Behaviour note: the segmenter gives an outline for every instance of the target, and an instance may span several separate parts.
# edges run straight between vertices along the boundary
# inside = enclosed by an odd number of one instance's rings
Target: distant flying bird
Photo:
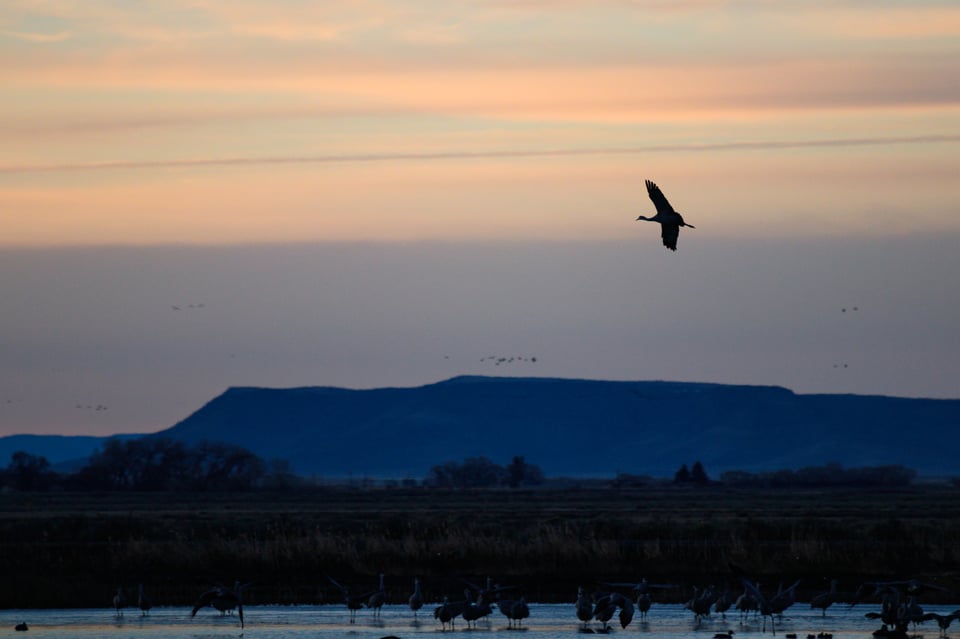
[[[664,246],[671,250],[676,251],[680,227],[685,226],[691,228],[695,226],[686,223],[681,215],[674,210],[658,186],[650,180],[645,181],[649,197],[655,205],[657,213],[652,217],[638,216],[637,220],[651,221],[661,223],[661,235]]]

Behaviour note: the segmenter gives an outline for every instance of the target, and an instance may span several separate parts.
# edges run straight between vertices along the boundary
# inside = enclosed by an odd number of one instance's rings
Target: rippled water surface
[[[405,605],[384,606],[379,621],[374,620],[370,610],[360,610],[355,624],[351,624],[344,606],[251,606],[245,608],[245,627],[242,632],[236,615],[221,616],[210,608],[191,618],[186,608],[156,608],[143,618],[137,610],[128,610],[123,618],[117,618],[112,609],[33,610],[0,610],[0,636],[12,636],[15,624],[26,621],[30,631],[14,635],[35,639],[43,637],[65,638],[209,639],[242,635],[246,638],[285,639],[327,638],[374,639],[393,634],[399,638],[448,635],[478,635],[488,639],[516,639],[519,634],[534,639],[582,637],[572,604],[530,604],[530,616],[520,629],[510,629],[504,616],[496,611],[474,629],[467,629],[463,620],[457,619],[455,630],[444,632],[432,616],[433,605],[424,606],[417,620]],[[712,639],[715,632],[733,630],[737,639],[771,637],[769,622],[765,633],[761,633],[761,619],[751,617],[743,623],[735,613],[724,619],[716,614],[696,626],[691,612],[678,605],[655,605],[644,623],[636,619],[625,629],[621,629],[615,619],[611,634],[623,637],[648,635],[652,639]],[[792,633],[800,639],[821,633],[831,633],[834,639],[870,639],[879,622],[866,619],[863,614],[878,607],[863,604],[851,609],[845,604],[831,606],[825,617],[799,602],[787,611],[782,621],[777,623],[776,638]],[[918,634],[935,638],[940,632],[933,621],[918,629]],[[929,606],[927,612],[951,613],[957,606]]]

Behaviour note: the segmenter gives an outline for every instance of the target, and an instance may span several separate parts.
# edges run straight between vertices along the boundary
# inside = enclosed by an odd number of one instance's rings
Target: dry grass
[[[960,492],[952,488],[887,492],[779,492],[735,491],[716,487],[698,490],[652,489],[631,491],[543,491],[456,493],[333,490],[301,495],[99,495],[3,495],[0,500],[0,570],[11,578],[0,583],[0,596],[7,607],[106,607],[119,583],[133,590],[142,581],[160,603],[185,606],[213,582],[254,581],[249,596],[254,602],[310,603],[337,600],[325,574],[367,590],[375,585],[377,572],[385,572],[393,601],[405,601],[413,575],[422,577],[429,596],[461,593],[464,579],[481,580],[487,575],[522,586],[534,601],[568,601],[578,585],[604,581],[637,581],[640,577],[687,586],[708,583],[734,583],[728,568],[733,563],[769,584],[803,578],[802,587],[818,592],[834,576],[851,591],[861,580],[912,577],[935,579],[952,587],[960,584],[955,568],[960,550]],[[668,596],[681,601],[690,591],[680,587]]]

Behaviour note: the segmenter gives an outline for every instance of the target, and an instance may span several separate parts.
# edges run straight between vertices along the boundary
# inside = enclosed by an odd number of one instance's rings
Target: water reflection
[[[268,639],[330,639],[346,637],[352,639],[377,639],[391,635],[404,639],[419,636],[441,636],[455,633],[481,636],[485,639],[512,639],[522,632],[531,639],[555,639],[582,636],[574,604],[530,604],[530,616],[520,628],[509,628],[505,617],[497,612],[470,628],[458,617],[453,630],[442,631],[439,623],[431,617],[435,604],[426,604],[415,620],[407,605],[384,605],[379,619],[373,619],[369,610],[361,610],[354,625],[349,623],[349,614],[344,606],[245,606],[245,627],[242,631],[236,615],[222,616],[214,610],[191,618],[189,608],[154,607],[149,615],[129,614],[118,619],[112,609],[43,610],[0,610],[0,633],[9,637],[18,623],[28,623],[30,639],[45,638],[219,639],[239,636]],[[763,634],[761,619],[752,616],[741,622],[739,615],[712,615],[697,625],[691,612],[678,605],[653,605],[647,621],[635,621],[623,630],[615,622],[608,634],[623,637],[653,635],[658,639],[711,639],[718,633],[733,633],[733,639],[791,638],[802,639],[832,634],[832,639],[871,639],[880,623],[863,615],[877,607],[863,604],[852,608],[845,604],[838,604],[830,608],[825,616],[805,603],[798,603],[787,610],[774,635],[768,630]],[[940,631],[935,622],[928,622],[917,629],[916,635],[937,637]],[[928,612],[951,613],[956,606],[926,606]],[[595,633],[602,628],[595,621],[587,627]]]

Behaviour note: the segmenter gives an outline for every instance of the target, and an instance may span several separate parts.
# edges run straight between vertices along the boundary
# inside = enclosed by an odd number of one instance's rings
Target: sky
[[[559,0],[267,2],[7,0],[0,19],[0,434],[153,432],[172,425],[230,386],[414,386],[465,374],[694,381],[785,386],[795,391],[960,398],[960,301],[955,284],[960,265],[960,7],[953,1]],[[652,178],[694,229],[682,229],[676,254],[661,246],[658,226],[634,218],[654,213],[643,182]]]

